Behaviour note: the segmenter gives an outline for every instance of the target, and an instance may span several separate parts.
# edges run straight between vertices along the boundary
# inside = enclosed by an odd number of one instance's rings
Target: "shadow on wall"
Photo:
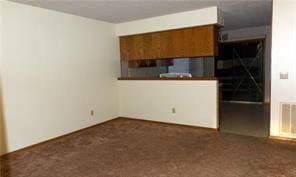
[[[2,82],[1,77],[0,75],[0,176],[3,177],[10,177],[10,169],[9,156],[7,155],[2,155],[6,153],[7,153],[7,148],[6,133],[4,116],[3,107],[2,87]]]

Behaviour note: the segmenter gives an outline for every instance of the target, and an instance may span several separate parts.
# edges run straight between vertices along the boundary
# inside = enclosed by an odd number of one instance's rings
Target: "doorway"
[[[265,51],[265,39],[257,39],[253,40],[249,40],[219,43],[219,55],[216,60],[215,69],[215,74],[219,79],[222,98],[221,108],[220,129],[222,132],[226,132],[261,137],[267,137],[269,134],[269,127],[268,106],[264,105],[265,75]]]

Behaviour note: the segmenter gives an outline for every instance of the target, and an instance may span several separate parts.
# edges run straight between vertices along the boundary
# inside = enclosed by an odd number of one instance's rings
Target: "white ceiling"
[[[269,25],[271,21],[271,0],[157,0],[116,0],[118,1],[110,0],[11,0],[13,1],[54,10],[86,17],[105,21],[114,23],[118,23],[151,17],[186,11],[208,7],[213,6],[217,6],[224,12],[225,24],[225,28],[229,29],[233,29],[264,25]]]

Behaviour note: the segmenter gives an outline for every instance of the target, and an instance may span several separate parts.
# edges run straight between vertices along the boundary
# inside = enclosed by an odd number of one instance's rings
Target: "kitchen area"
[[[215,62],[214,58],[218,55],[218,29],[220,25],[216,24],[208,24],[158,31],[148,32],[137,34],[119,36],[121,67],[121,77],[118,78],[119,92],[119,103],[120,116],[153,121],[162,122],[192,126],[201,127],[215,130],[219,130],[219,84],[218,80],[215,76]]]
[[[265,92],[269,87],[267,79],[270,73],[268,69],[269,65],[268,50],[264,48],[270,44],[264,41],[270,39],[268,35],[262,35],[265,28],[257,27],[253,29],[227,30],[224,25],[223,13],[216,6],[193,12],[170,15],[119,24],[117,29],[119,44],[121,77],[118,78],[120,115],[133,118],[194,126],[219,130],[223,132],[262,137],[266,137],[269,133],[268,104],[262,102],[268,99],[269,93]],[[207,19],[205,13],[213,14],[213,19]],[[190,16],[190,20],[186,18]]]

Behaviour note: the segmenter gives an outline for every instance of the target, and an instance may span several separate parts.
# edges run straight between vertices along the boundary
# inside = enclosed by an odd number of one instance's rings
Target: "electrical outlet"
[[[289,73],[288,72],[284,73],[281,72],[280,75],[280,79],[288,79],[289,77]]]
[[[172,108],[172,113],[175,114],[176,113],[176,109],[174,108]]]
[[[90,113],[91,116],[94,116],[94,110],[91,110]]]

